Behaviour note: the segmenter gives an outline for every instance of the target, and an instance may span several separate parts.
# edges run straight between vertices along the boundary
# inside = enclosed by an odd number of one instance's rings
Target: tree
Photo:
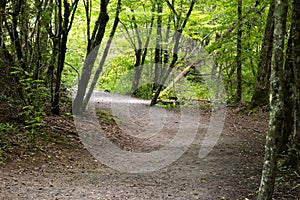
[[[18,1],[12,0],[6,0],[0,2],[0,63],[1,69],[5,82],[4,87],[11,88],[8,90],[4,89],[2,95],[11,97],[20,102],[16,106],[20,108],[19,118],[24,121],[28,138],[33,141],[36,134],[42,132],[38,129],[43,125],[43,118],[47,106],[51,104],[52,113],[59,114],[59,105],[61,89],[61,81],[67,47],[68,34],[72,26],[79,0],[75,0],[69,3],[69,0],[43,0],[39,1],[25,0]]]
[[[210,32],[203,39],[209,42],[206,48],[209,52],[215,54],[217,66],[216,64],[214,71],[218,71],[223,74],[223,79],[228,95],[228,101],[235,102],[240,100],[239,95],[244,101],[248,101],[251,97],[252,91],[251,86],[253,85],[256,74],[262,37],[263,36],[262,31],[265,20],[264,13],[268,3],[261,1],[256,1],[256,2],[245,0],[241,2],[237,1],[226,1],[218,6],[213,7],[213,11],[214,15],[209,19],[209,26],[212,27]],[[240,44],[238,38],[239,36],[242,42]],[[219,16],[226,16],[226,21],[225,19]],[[240,8],[240,14],[239,15],[239,7]],[[238,51],[240,47],[242,50]],[[241,68],[237,66],[244,66]],[[239,42],[239,47],[237,49],[238,44]]]
[[[242,32],[243,34],[242,27],[242,8],[243,4],[242,0],[238,0],[238,10],[237,8],[238,14],[238,18],[237,43],[237,53],[236,57],[237,73],[237,83],[236,98],[236,102],[240,102],[242,99]]]
[[[136,19],[134,9],[131,9],[132,14],[131,25],[134,29],[133,32],[129,33],[127,27],[123,24],[126,30],[129,39],[131,44],[134,48],[135,56],[135,61],[134,66],[135,72],[134,77],[132,81],[132,85],[131,89],[130,94],[135,94],[136,91],[139,85],[140,80],[143,68],[144,63],[145,65],[146,57],[148,52],[148,48],[153,27],[154,19],[154,14],[155,6],[156,2],[150,2],[152,3],[151,14],[151,18],[148,26],[147,20],[146,18],[146,22],[144,22],[145,26],[145,30],[141,29],[140,28]],[[135,41],[137,41],[137,45],[136,46]]]
[[[291,27],[286,52],[286,58],[283,73],[283,97],[284,95],[283,102],[284,106],[283,107],[283,114],[284,118],[282,126],[282,139],[281,144],[279,148],[279,153],[283,153],[288,150],[288,147],[289,139],[293,131],[294,122],[295,121],[290,119],[294,119],[294,97],[293,97],[295,81],[294,71],[293,44],[293,34],[294,36],[293,29],[294,24],[293,21]]]
[[[89,0],[85,1],[85,6],[87,25],[87,39],[88,41],[86,57],[83,68],[82,69],[82,73],[78,85],[78,89],[75,97],[74,102],[73,112],[77,113],[83,111],[83,104],[84,98],[89,81],[91,77],[92,70],[103,38],[105,33],[106,28],[109,18],[107,11],[107,7],[109,2],[108,0],[101,0],[100,7],[100,12],[97,20],[94,27],[92,35],[90,33],[91,10],[91,2]]]
[[[53,11],[54,3],[47,0],[33,2],[26,0],[22,1],[1,1],[0,16],[0,30],[1,34],[0,39],[0,61],[1,69],[6,86],[8,86],[1,91],[6,91],[4,95],[10,96],[21,101],[20,105],[24,111],[30,109],[31,112],[26,113],[43,113],[46,104],[45,97],[48,93],[45,87],[52,84],[51,79],[48,79],[47,72],[51,67],[51,58],[53,53],[51,48],[50,37],[46,30],[50,23],[52,18],[51,17]]]
[[[162,40],[162,29],[161,31],[162,25],[162,20],[163,4],[161,0],[157,1],[157,15],[158,13],[157,20],[157,33],[155,53],[155,57],[154,64],[155,62],[154,76],[154,80],[153,91],[157,89],[158,83],[161,76],[162,70],[161,68],[162,64],[162,44],[161,46]],[[172,1],[172,5],[174,5],[174,1]],[[168,23],[168,27],[169,25],[171,23]],[[169,20],[170,22],[170,18],[169,16]],[[170,28],[169,26],[168,28]]]
[[[296,169],[297,169],[299,163],[300,143],[300,0],[294,0],[293,3],[292,21],[291,28],[290,40],[291,52],[290,54],[291,58],[286,60],[290,60],[289,69],[291,72],[287,75],[294,80],[294,84],[292,88],[287,88],[289,93],[293,92],[292,98],[286,98],[288,99],[295,98],[291,100],[286,102],[286,104],[293,103],[292,105],[284,105],[290,109],[286,110],[286,115],[284,123],[286,125],[286,129],[282,129],[288,131],[292,131],[295,126],[295,135],[291,132],[285,133],[285,142],[289,142],[290,149],[287,149],[290,151],[289,156],[289,164]],[[295,120],[290,120],[294,118],[295,115]]]
[[[266,137],[265,154],[264,163],[262,172],[262,176],[260,185],[258,199],[261,200],[271,200],[274,190],[275,178],[277,166],[278,153],[282,136],[283,108],[282,73],[284,58],[283,49],[284,51],[284,42],[285,36],[288,5],[288,1],[275,0],[274,17],[274,39],[273,44],[271,65],[270,90],[270,116],[269,129]]]
[[[256,77],[256,81],[253,94],[252,96],[250,105],[250,109],[252,109],[259,106],[268,105],[269,103],[269,91],[270,83],[269,83],[271,64],[272,51],[273,43],[274,25],[273,12],[274,14],[275,1],[271,0],[266,24],[265,29],[264,37],[261,50],[259,63],[258,68],[258,72]]]
[[[83,112],[91,97],[94,89],[101,73],[106,59],[115,33],[118,25],[119,23],[119,15],[121,11],[121,0],[118,0],[117,3],[116,13],[111,31],[103,53],[98,67],[92,80],[91,84],[87,93],[84,97],[86,91],[88,82],[91,76],[87,77],[82,77],[81,75],[81,81],[83,81],[84,85],[82,86],[80,81],[79,83],[78,90],[73,104],[73,112],[76,114]],[[99,44],[97,48],[95,51],[95,55],[93,52],[92,57],[87,56],[86,58],[86,62],[91,62],[88,60],[92,59],[92,65],[88,67],[87,72],[83,71],[87,69],[82,68],[83,72],[82,74],[86,73],[91,74],[91,71],[93,66],[98,52],[99,46]],[[82,89],[80,91],[79,88],[80,88]]]
[[[175,41],[172,55],[171,62],[168,68],[164,74],[163,74],[161,83],[159,85],[150,104],[152,106],[156,104],[157,102],[158,97],[162,89],[165,82],[169,76],[172,70],[175,66],[178,58],[177,51],[178,51],[179,43],[181,36],[182,33],[184,29],[191,14],[193,9],[196,2],[195,0],[192,0],[189,7],[188,12],[187,12],[185,17],[183,18],[181,18],[181,12],[179,13],[177,13],[173,5],[168,1],[167,2],[167,3],[169,7],[172,11],[174,15],[174,19],[175,27],[177,32],[175,33],[174,38]]]
[[[48,27],[49,34],[53,42],[53,52],[56,53],[52,55],[55,63],[56,63],[56,70],[52,69],[51,75],[55,80],[55,87],[54,92],[52,92],[52,107],[51,109],[53,114],[59,114],[59,108],[60,92],[62,72],[64,67],[64,63],[66,55],[67,47],[68,35],[71,29],[75,14],[78,4],[79,0],[76,0],[70,5],[67,0],[57,0],[57,6],[58,12],[55,12],[55,19],[54,30],[51,30],[51,27]],[[51,91],[53,91],[52,87]]]

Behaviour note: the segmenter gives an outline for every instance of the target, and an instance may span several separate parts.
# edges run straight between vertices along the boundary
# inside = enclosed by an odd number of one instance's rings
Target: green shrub
[[[49,94],[47,88],[46,88],[43,80],[35,80],[32,73],[25,71],[21,68],[16,67],[12,74],[17,75],[23,94],[23,100],[22,111],[18,114],[24,119],[26,132],[29,141],[34,142],[37,134],[40,133],[43,126],[44,125],[43,116],[45,116],[45,109],[47,101]]]

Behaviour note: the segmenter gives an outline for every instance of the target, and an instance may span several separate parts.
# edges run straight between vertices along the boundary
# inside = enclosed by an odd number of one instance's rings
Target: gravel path
[[[199,152],[202,146],[211,122],[212,111],[208,109],[191,112],[192,109],[184,111],[189,116],[187,121],[182,122],[180,110],[155,107],[151,108],[147,105],[147,101],[130,98],[119,98],[123,105],[115,102],[111,104],[109,100],[114,94],[98,93],[93,101],[98,109],[111,110],[119,126],[118,131],[133,137],[137,137],[144,149],[132,149],[132,151],[157,150],[171,141],[179,127],[184,123],[198,125],[195,138],[181,157],[170,164],[158,170],[146,173],[131,173],[121,172],[110,168],[98,161],[90,154],[89,147],[83,145],[79,142],[78,137],[66,132],[59,132],[65,139],[68,145],[59,145],[55,144],[45,147],[44,151],[34,156],[20,155],[1,168],[0,181],[0,199],[7,199],[123,199],[137,200],[150,199],[176,199],[180,200],[195,199],[211,200],[220,199],[255,199],[260,177],[263,153],[264,136],[267,126],[267,113],[261,113],[250,115],[238,114],[233,110],[228,110],[224,128],[217,143],[209,154],[203,158],[199,158]],[[179,143],[186,144],[184,136]],[[149,128],[157,132],[150,132]],[[75,129],[74,125],[69,128]]]

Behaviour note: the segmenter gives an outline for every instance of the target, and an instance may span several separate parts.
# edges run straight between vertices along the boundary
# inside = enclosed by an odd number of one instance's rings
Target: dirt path
[[[170,165],[154,172],[133,174],[118,172],[96,161],[80,142],[76,133],[74,125],[71,121],[63,117],[48,117],[48,130],[57,140],[43,147],[41,152],[34,156],[30,156],[26,154],[15,156],[13,160],[1,167],[0,182],[0,199],[7,199],[121,199],[141,199],[209,199],[255,199],[260,179],[264,145],[265,132],[267,128],[268,113],[260,112],[251,115],[239,114],[234,109],[228,109],[224,128],[216,146],[205,159],[199,159],[198,155],[203,137],[203,127],[199,128],[196,138],[189,148],[180,158]],[[151,144],[159,145],[165,138],[167,142],[175,126],[167,125],[161,130],[163,136],[154,136]],[[142,111],[141,107],[131,107],[132,118],[141,119],[138,125],[143,126],[151,118]],[[201,110],[202,122],[208,122],[211,114],[208,110]],[[122,123],[124,130],[136,129],[126,120]],[[172,124],[178,120],[175,115],[170,115],[167,121]],[[287,194],[286,199],[298,199],[294,194]],[[119,129],[115,130],[108,126],[112,133],[121,134]],[[167,115],[174,111],[167,111]],[[146,146],[150,144],[146,142]]]

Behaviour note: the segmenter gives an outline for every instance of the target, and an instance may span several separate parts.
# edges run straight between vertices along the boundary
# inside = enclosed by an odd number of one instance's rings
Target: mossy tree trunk
[[[288,0],[275,0],[274,19],[274,35],[272,55],[271,65],[270,88],[270,117],[269,128],[266,139],[265,154],[264,163],[262,172],[262,176],[260,185],[258,199],[261,200],[271,200],[273,195],[275,182],[276,173],[277,165],[278,149],[282,138],[282,124],[284,116],[283,115],[283,99],[282,76],[282,72],[284,60],[284,43],[285,35],[288,4]]]

